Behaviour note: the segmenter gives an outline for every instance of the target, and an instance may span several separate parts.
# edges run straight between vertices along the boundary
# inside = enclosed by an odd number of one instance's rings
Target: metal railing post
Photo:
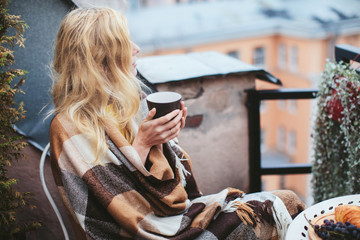
[[[257,192],[261,191],[261,160],[260,143],[261,139],[260,134],[261,136],[260,125],[260,101],[258,93],[255,89],[246,90],[248,96],[246,105],[248,110],[248,121],[249,127],[248,125],[249,151],[249,167],[250,183],[249,192]]]
[[[261,101],[266,100],[291,99],[309,99],[316,98],[317,93],[317,89],[309,89],[285,89],[263,90],[249,89],[245,91],[248,93],[246,105],[248,109],[248,116],[249,160],[249,177],[250,183],[249,192],[258,192],[262,190],[261,176],[266,175],[300,174],[311,173],[311,165],[308,163],[294,163],[262,167],[261,162],[261,138],[260,115],[260,105]]]
[[[261,175],[304,174],[311,173],[312,167],[310,163],[293,163],[262,167],[261,162],[261,139],[260,116],[260,105],[261,101],[266,100],[293,99],[313,99],[317,97],[318,90],[309,88],[305,89],[298,89],[300,88],[292,89],[288,88],[282,89],[264,90],[248,89],[244,91],[247,93],[247,100],[246,104],[248,111],[248,128],[249,150],[249,179],[250,181],[249,192],[258,192],[262,190]],[[355,61],[360,62],[360,49],[353,46],[343,44],[343,45],[335,45],[335,56],[337,62],[342,61],[346,62]]]

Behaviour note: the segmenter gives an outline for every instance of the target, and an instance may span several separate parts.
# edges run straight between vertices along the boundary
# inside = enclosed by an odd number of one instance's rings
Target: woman
[[[176,110],[158,119],[153,119],[156,109],[147,112],[142,103],[144,98],[141,88],[141,84],[136,78],[136,57],[140,50],[130,39],[126,21],[123,15],[111,9],[106,8],[74,9],[64,19],[57,34],[54,59],[55,80],[52,92],[55,107],[54,111],[55,115],[50,128],[51,156],[54,175],[60,194],[78,230],[78,239],[258,239],[270,239],[277,236],[283,237],[292,218],[304,207],[294,193],[286,191],[245,195],[240,190],[228,188],[216,194],[203,196],[197,186],[191,170],[191,162],[189,157],[177,144],[174,140],[184,126],[187,110],[182,101],[180,110]],[[146,115],[142,121],[142,112]]]

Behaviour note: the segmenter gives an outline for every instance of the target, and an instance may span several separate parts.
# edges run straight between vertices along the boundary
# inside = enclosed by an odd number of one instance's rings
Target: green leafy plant
[[[360,192],[360,139],[359,135],[360,129],[360,75],[352,68],[350,64],[342,62],[338,63],[327,61],[319,87],[317,107],[318,107],[314,130],[314,149],[313,176],[312,180],[314,201],[319,202],[334,197],[351,194],[355,194]]]
[[[13,127],[14,123],[24,118],[24,113],[23,104],[17,104],[14,100],[15,94],[23,93],[19,87],[24,83],[26,71],[19,69],[13,69],[12,66],[15,62],[13,50],[16,45],[24,48],[24,40],[23,33],[27,26],[19,16],[12,15],[8,13],[8,0],[0,0],[0,197],[0,239],[18,239],[21,234],[32,229],[39,227],[39,222],[35,221],[25,222],[21,222],[16,218],[18,211],[26,207],[33,208],[35,207],[27,202],[32,193],[27,192],[23,193],[16,190],[14,186],[19,182],[15,179],[7,176],[7,167],[11,167],[12,161],[25,157],[21,150],[26,146],[26,142],[16,132]]]

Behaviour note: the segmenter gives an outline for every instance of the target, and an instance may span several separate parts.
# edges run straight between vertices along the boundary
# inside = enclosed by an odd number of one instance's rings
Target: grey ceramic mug
[[[147,96],[146,101],[147,101],[148,109],[151,110],[152,108],[156,108],[156,113],[153,119],[158,118],[167,114],[177,109],[181,109],[180,100],[181,102],[182,97],[179,93],[167,91],[163,92],[156,92],[151,94]]]

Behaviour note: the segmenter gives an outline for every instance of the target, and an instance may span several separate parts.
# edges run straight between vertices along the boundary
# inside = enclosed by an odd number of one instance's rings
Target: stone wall
[[[238,75],[234,75],[205,77],[191,80],[164,83],[155,85],[159,91],[174,91],[182,94],[185,104],[188,108],[188,112],[187,127],[183,129],[179,136],[180,145],[188,152],[192,159],[195,176],[201,190],[205,194],[214,193],[221,190],[226,187],[232,187],[241,189],[246,191],[249,187],[248,162],[248,137],[247,110],[245,105],[246,97],[245,89],[253,88],[255,83],[254,77],[250,74]]]

